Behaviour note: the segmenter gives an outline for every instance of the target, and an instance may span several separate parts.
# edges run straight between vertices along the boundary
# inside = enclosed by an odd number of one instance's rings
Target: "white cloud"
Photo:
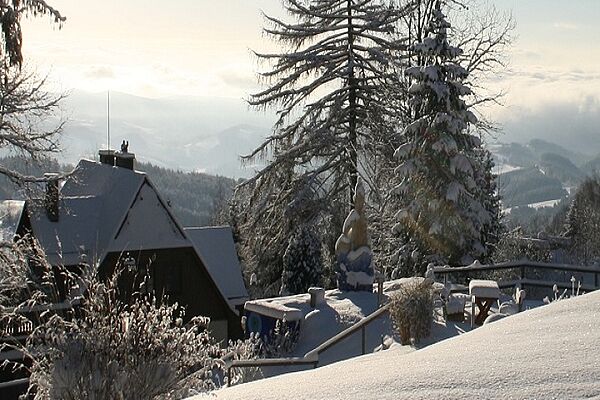
[[[568,22],[556,22],[552,24],[552,27],[558,30],[567,31],[575,31],[580,30],[581,26],[577,24]]]

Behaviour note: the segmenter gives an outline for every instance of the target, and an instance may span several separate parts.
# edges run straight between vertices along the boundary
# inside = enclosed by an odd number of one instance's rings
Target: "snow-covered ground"
[[[534,203],[526,204],[528,205],[518,206],[521,207],[530,207],[537,210],[538,209],[549,207],[553,207],[561,202],[562,199],[554,199],[552,200],[548,200]],[[511,212],[513,207],[509,207],[502,210],[502,213],[506,215],[510,213]]]
[[[493,170],[494,174],[499,175],[510,172],[523,169],[523,167],[510,165],[510,164],[499,163],[498,165],[494,166]]]
[[[374,312],[377,308],[377,293],[359,292],[343,292],[336,289],[326,291],[324,302],[313,309],[310,305],[310,296],[306,294],[251,301],[263,308],[272,308],[274,313],[284,310],[295,315],[299,311],[301,323],[301,327],[297,345],[289,357],[301,357],[337,334]],[[319,355],[319,365],[322,366],[361,355],[362,343],[361,331],[358,331]],[[366,329],[366,349],[369,354],[381,346],[383,341],[388,345],[396,341],[395,334],[390,320],[387,315],[369,324]],[[432,333],[429,337],[422,340],[417,347],[423,347],[439,341],[465,332],[470,329],[470,325],[466,323],[451,322],[447,323],[443,320],[441,308],[436,309],[437,317],[432,326]],[[272,376],[295,371],[306,370],[311,366],[302,366],[292,367],[265,367],[262,372],[266,376]],[[384,283],[384,296],[389,296],[401,285],[413,279],[424,279],[422,278],[403,278]],[[407,352],[414,351],[414,347],[406,346],[402,351]]]
[[[403,346],[393,346],[387,350],[311,370],[287,374],[225,389],[209,394],[212,399],[287,399],[291,400],[310,399],[397,399],[472,398],[516,399],[529,398],[587,398],[600,395],[600,328],[600,291],[526,311],[410,353]]]
[[[561,201],[561,199],[553,199],[555,200],[550,200],[539,202],[529,204],[529,207],[536,209],[538,209],[548,207],[553,207]]]

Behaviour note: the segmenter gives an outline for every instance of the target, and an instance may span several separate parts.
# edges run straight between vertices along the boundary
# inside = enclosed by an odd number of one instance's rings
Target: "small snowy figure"
[[[365,215],[365,191],[361,179],[359,178],[355,187],[354,202],[354,208],[349,214],[344,222],[343,231],[336,243],[335,250],[338,263],[337,277],[338,287],[340,290],[369,291],[373,291],[374,274],[373,259],[371,250],[368,245],[367,221]]]

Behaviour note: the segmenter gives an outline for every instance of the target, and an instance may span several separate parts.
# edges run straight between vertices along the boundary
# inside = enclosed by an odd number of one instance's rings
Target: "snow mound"
[[[600,383],[598,372],[600,368],[600,353],[597,348],[600,340],[600,291],[524,312],[478,328],[473,331],[407,354],[402,352],[402,347],[394,346],[388,350],[311,370],[293,373],[237,386],[212,393],[210,398],[223,399],[279,399],[283,400],[318,399],[395,399],[470,398],[518,399],[525,398],[587,398],[600,395]]]

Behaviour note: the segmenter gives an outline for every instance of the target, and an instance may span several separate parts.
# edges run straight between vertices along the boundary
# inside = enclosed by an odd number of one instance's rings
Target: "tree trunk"
[[[352,0],[347,0],[348,39],[348,70],[349,102],[348,106],[349,112],[349,125],[348,140],[349,138],[348,148],[350,179],[350,199],[352,204],[353,191],[357,182],[357,139],[356,124],[357,120],[356,99],[356,91],[357,91],[354,67],[354,37],[352,15]]]

